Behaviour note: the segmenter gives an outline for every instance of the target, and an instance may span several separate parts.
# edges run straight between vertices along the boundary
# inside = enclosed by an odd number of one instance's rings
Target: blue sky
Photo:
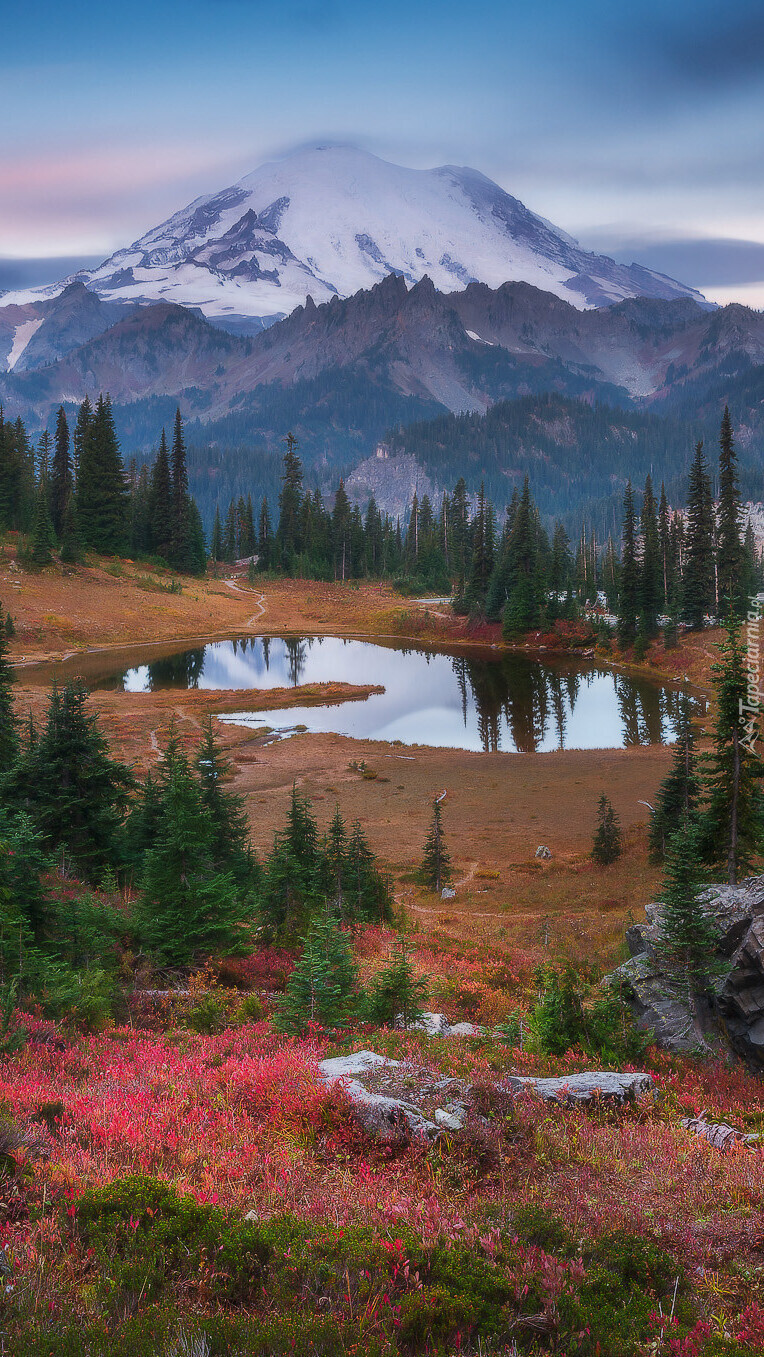
[[[764,306],[764,5],[746,0],[679,0],[616,5],[612,0],[439,1],[391,0],[377,5],[346,0],[131,0],[131,4],[32,0],[24,7],[0,0],[5,13],[0,61],[0,284],[10,286],[2,259],[104,256],[200,193],[224,186],[271,156],[303,143],[331,139],[352,142],[399,163],[422,167],[448,162],[474,165],[587,245],[656,264],[722,300],[735,296]]]

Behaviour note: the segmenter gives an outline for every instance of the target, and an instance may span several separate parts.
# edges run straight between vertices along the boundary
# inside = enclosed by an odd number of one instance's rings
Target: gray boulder
[[[547,1102],[576,1104],[587,1103],[597,1099],[621,1103],[635,1100],[637,1096],[653,1089],[653,1079],[649,1073],[625,1073],[597,1071],[573,1074],[560,1078],[548,1078],[528,1076],[509,1076],[502,1085],[517,1093],[531,1091]]]
[[[535,852],[535,858],[547,860],[552,859],[552,853],[548,846],[544,845],[539,845]]]
[[[361,1121],[368,1130],[382,1139],[394,1137],[404,1131],[431,1140],[440,1133],[438,1125],[425,1117],[415,1105],[407,1101],[372,1092],[365,1087],[358,1076],[362,1076],[382,1067],[389,1069],[399,1068],[402,1063],[371,1051],[361,1051],[348,1056],[329,1058],[319,1064],[320,1073],[328,1084],[342,1079],[344,1089],[354,1105]]]
[[[718,929],[717,957],[719,966],[709,1018],[728,1047],[757,1071],[764,1070],[764,876],[751,877],[738,886],[716,885],[705,890],[700,898]],[[688,1050],[697,1044],[692,1017],[672,976],[664,969],[659,950],[661,905],[657,903],[646,906],[646,923],[630,926],[625,936],[632,957],[608,978],[609,983],[619,988],[641,1026],[654,1034],[659,1043],[674,1051]]]

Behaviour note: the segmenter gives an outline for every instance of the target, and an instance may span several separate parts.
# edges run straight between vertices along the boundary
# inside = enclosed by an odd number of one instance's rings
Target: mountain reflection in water
[[[341,681],[356,685],[384,685],[385,693],[336,705],[295,707],[263,713],[243,711],[220,719],[254,727],[266,725],[284,733],[301,724],[311,731],[334,732],[358,738],[478,750],[532,753],[567,748],[608,748],[670,741],[674,736],[680,695],[677,691],[591,663],[558,661],[521,654],[450,654],[404,645],[384,645],[340,638],[257,637],[208,644],[98,679],[93,685],[141,692],[173,687],[213,690],[262,689]]]

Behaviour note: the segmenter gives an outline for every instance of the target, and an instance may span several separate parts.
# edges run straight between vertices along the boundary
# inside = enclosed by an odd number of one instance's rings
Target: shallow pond
[[[251,637],[236,641],[216,641],[128,668],[105,655],[87,657],[86,677],[91,687],[121,688],[134,692],[180,687],[212,690],[263,689],[336,681],[359,685],[384,685],[385,693],[334,705],[297,707],[260,713],[243,711],[219,719],[252,727],[268,726],[285,735],[299,725],[313,732],[334,732],[357,738],[487,751],[538,752],[567,748],[611,748],[670,741],[674,737],[679,691],[587,662],[560,661],[519,654],[456,654],[405,645],[336,638]],[[56,667],[60,677],[85,670],[81,658]]]

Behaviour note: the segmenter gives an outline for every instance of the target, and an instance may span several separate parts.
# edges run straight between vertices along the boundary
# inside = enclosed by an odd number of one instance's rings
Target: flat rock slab
[[[392,1068],[399,1066],[402,1062],[394,1060],[373,1051],[364,1050],[350,1055],[326,1059],[319,1064],[319,1069],[323,1077],[328,1081],[345,1077],[351,1078],[361,1076],[381,1066]]]
[[[536,1093],[545,1101],[563,1103],[586,1103],[598,1097],[608,1101],[621,1102],[634,1100],[638,1095],[652,1090],[654,1086],[652,1077],[649,1073],[583,1072],[560,1078],[541,1078],[529,1076],[510,1076],[503,1082],[504,1086],[518,1093],[528,1090]]]

